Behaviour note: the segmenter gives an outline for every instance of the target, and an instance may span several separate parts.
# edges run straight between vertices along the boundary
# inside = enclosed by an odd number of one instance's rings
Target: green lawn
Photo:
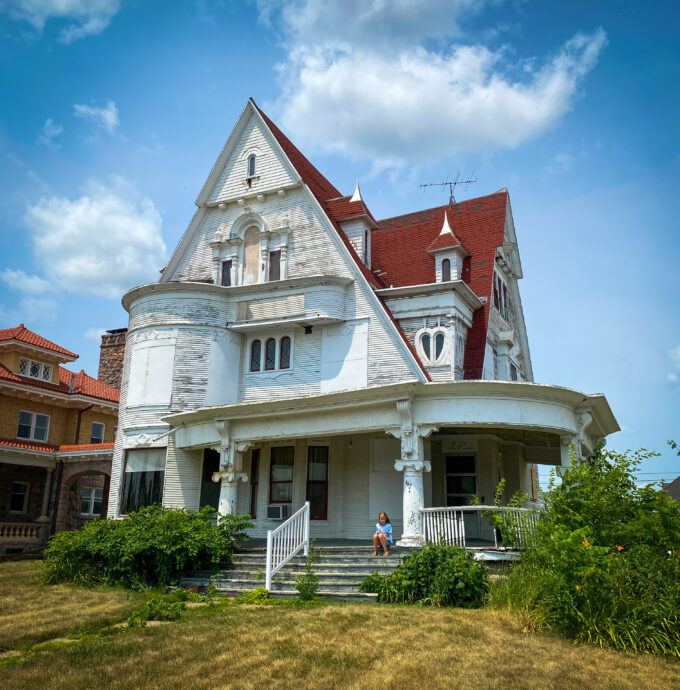
[[[212,607],[188,609],[180,622],[139,629],[117,629],[113,635],[88,634],[72,644],[60,643],[24,650],[24,656],[0,661],[0,687],[7,688],[209,688],[315,687],[322,688],[599,688],[680,688],[680,662],[647,656],[635,656],[574,645],[552,636],[526,634],[518,623],[507,614],[490,609],[469,611],[365,604],[325,604],[309,607],[285,605],[244,607],[229,600]],[[121,591],[50,587],[35,584],[36,565],[0,564],[0,599],[3,603],[4,639],[8,636],[7,617],[12,616],[23,633],[15,648],[36,632],[23,618],[24,600],[14,599],[16,609],[12,615],[5,595],[21,581],[32,581],[33,599],[45,602],[43,616],[54,637],[68,637],[68,618],[76,601],[84,602],[81,608],[96,607],[99,598],[109,610],[101,620],[123,617],[130,602]],[[68,595],[62,606],[56,593],[59,589]],[[82,618],[76,618],[72,629],[82,628]]]

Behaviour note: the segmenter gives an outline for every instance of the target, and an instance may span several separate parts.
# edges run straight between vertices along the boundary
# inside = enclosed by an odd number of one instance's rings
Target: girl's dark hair
[[[384,515],[386,520],[386,524],[391,524],[389,517],[385,511],[381,511],[378,516],[378,523],[380,520],[380,516],[383,515]]]

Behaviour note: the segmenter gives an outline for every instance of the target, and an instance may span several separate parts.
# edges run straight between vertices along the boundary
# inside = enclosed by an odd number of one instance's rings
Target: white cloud
[[[667,375],[668,381],[671,383],[676,383],[680,382],[680,345],[677,345],[668,352],[671,368]]]
[[[595,65],[607,39],[603,30],[573,36],[542,66],[535,57],[510,65],[508,48],[493,50],[479,44],[451,43],[451,39],[461,36],[460,24],[472,13],[477,12],[483,3],[460,1],[373,0],[369,2],[334,3],[329,0],[298,0],[292,4],[271,0],[259,0],[260,13],[265,20],[275,18],[283,27],[287,59],[279,68],[283,94],[277,105],[283,125],[304,145],[359,157],[368,156],[380,166],[440,158],[465,150],[481,151],[515,147],[542,134],[570,110],[584,78]]]
[[[68,44],[81,38],[101,33],[108,25],[120,8],[122,0],[4,0],[0,5],[0,11],[4,12],[9,15],[12,19],[25,21],[31,24],[36,31],[42,32],[47,22],[52,19],[73,21],[62,28],[58,36],[60,42]]]
[[[92,340],[98,343],[101,341],[101,337],[106,333],[106,329],[93,327],[87,329],[84,334],[84,337],[87,339]]]
[[[45,122],[37,139],[37,143],[48,148],[58,148],[59,144],[56,140],[63,132],[64,130],[62,126],[56,123],[50,118],[45,121]]]
[[[115,102],[109,99],[104,107],[98,107],[93,105],[79,104],[74,104],[74,117],[90,122],[100,127],[109,133],[113,133],[120,123],[119,119],[118,110]]]
[[[23,270],[14,270],[8,268],[0,271],[0,279],[10,288],[22,292],[35,295],[42,294],[50,290],[50,283],[39,276],[26,274]]]
[[[34,205],[27,208],[26,221],[31,231],[34,254],[47,280],[57,288],[77,293],[117,298],[134,285],[158,279],[158,268],[166,262],[166,248],[161,236],[161,218],[152,201],[142,196],[123,178],[117,177],[107,186],[92,182],[81,197],[73,200],[55,196],[43,198]]]

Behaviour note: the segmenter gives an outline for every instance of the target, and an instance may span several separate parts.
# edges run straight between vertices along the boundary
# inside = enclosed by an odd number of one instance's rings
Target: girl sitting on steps
[[[378,520],[373,538],[373,542],[374,550],[373,555],[377,557],[378,555],[378,547],[382,545],[383,551],[383,558],[387,558],[389,555],[389,547],[393,544],[392,533],[392,527],[388,515],[384,511],[379,513]]]

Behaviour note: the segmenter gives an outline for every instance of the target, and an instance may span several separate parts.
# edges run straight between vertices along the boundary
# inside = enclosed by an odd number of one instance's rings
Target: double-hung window
[[[220,286],[231,286],[232,284],[231,278],[232,264],[232,260],[227,260],[222,261],[221,265]]]
[[[269,254],[269,281],[276,281],[280,280],[281,276],[280,266],[281,260],[281,250],[271,251]]]
[[[126,514],[148,505],[160,504],[162,499],[166,453],[166,448],[129,449],[126,453],[126,461],[124,479],[122,512]]]
[[[30,486],[28,482],[22,481],[12,481],[9,509],[9,514],[26,514],[28,509],[29,490]]]
[[[308,451],[307,474],[307,499],[310,503],[310,519],[317,520],[327,520],[328,496],[328,472],[329,450],[328,446],[309,446]]]
[[[271,447],[270,478],[270,503],[292,503],[293,487],[294,446]]]
[[[100,444],[104,442],[105,434],[105,425],[100,422],[92,422],[91,431],[90,444]]]
[[[47,415],[25,411],[20,411],[17,434],[17,438],[22,439],[46,442],[48,438],[50,417]]]
[[[87,517],[97,517],[101,516],[102,511],[103,489],[100,487],[84,487],[80,489],[81,503],[81,515]]]

